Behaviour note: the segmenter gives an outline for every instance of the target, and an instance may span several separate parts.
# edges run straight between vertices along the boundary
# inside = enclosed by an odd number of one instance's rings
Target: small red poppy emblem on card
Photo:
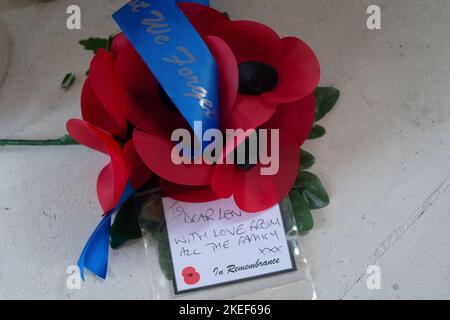
[[[188,285],[193,285],[197,284],[200,280],[200,275],[194,267],[187,267],[182,271],[182,275],[184,279],[184,282]]]

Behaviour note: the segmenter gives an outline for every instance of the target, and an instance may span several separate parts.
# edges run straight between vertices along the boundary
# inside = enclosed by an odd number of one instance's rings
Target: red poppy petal
[[[115,121],[107,110],[103,106],[96,96],[90,82],[90,78],[88,77],[85,82],[82,90],[81,103],[81,111],[83,120],[87,121],[104,130],[110,133],[115,136],[122,136],[126,134],[126,130],[118,124]]]
[[[98,178],[97,185],[97,192],[100,203],[105,213],[113,209],[118,203],[127,184],[129,175],[127,170],[129,170],[122,154],[116,153],[112,153],[112,150],[110,154],[111,159],[111,163],[102,171]]]
[[[117,196],[114,190],[115,186],[114,181],[114,171],[111,163],[103,168],[98,177],[97,184],[97,194],[100,204],[102,208],[105,213],[113,209],[118,201]]]
[[[232,129],[241,129],[246,130],[259,127],[270,119],[274,114],[276,110],[276,104],[266,102],[259,96],[255,96],[240,94],[238,94],[234,109],[227,121],[227,128]]]
[[[127,39],[124,33],[122,32],[114,37],[111,47],[111,51],[116,58],[119,54],[124,45],[127,41]]]
[[[279,73],[279,81],[277,86],[274,91],[265,93],[262,95],[266,101],[277,103],[287,103],[299,100],[313,93],[320,80],[320,64],[315,54],[309,46],[300,39],[293,37],[289,37],[281,39],[284,46],[283,54],[276,63],[275,66]]]
[[[275,114],[264,126],[264,128],[277,129],[284,132],[283,137],[296,138],[298,134],[299,130],[299,120],[297,116],[299,111],[298,110],[297,105],[291,104],[287,104],[283,105],[279,105]]]
[[[307,97],[292,104],[296,107],[299,126],[299,130],[297,134],[297,140],[299,147],[306,141],[309,136],[314,125],[315,119],[315,96],[316,95],[312,94]]]
[[[218,65],[219,83],[219,98],[221,126],[225,129],[225,119],[229,117],[233,109],[237,95],[239,78],[237,62],[231,50],[224,41],[217,37],[212,36],[208,36],[205,40]]]
[[[126,118],[121,106],[123,91],[116,79],[114,71],[114,58],[111,52],[100,49],[94,57],[91,63],[90,74],[90,82],[97,98],[115,121],[118,125],[126,130],[127,123]]]
[[[77,119],[72,119],[67,122],[66,127],[69,134],[79,143],[104,154],[108,154],[108,150],[105,146],[104,142],[101,137],[102,134],[96,131],[94,126],[85,121]],[[107,132],[103,135],[107,136]],[[103,139],[107,139],[106,137]]]
[[[263,126],[266,128],[279,129],[284,132],[280,137],[287,137],[288,138],[295,137],[299,145],[303,144],[309,135],[314,123],[315,117],[315,98],[313,94],[303,99],[292,103],[279,105],[276,113],[266,125]]]
[[[134,145],[133,140],[129,140],[125,145],[123,150],[125,158],[127,162],[130,169],[130,176],[129,180],[134,190],[138,190],[153,177],[153,173],[151,171],[144,163],[139,156],[136,150]]]
[[[263,127],[267,129],[278,129],[282,132],[284,137],[295,139],[297,136],[299,128],[299,124],[298,115],[299,110],[298,105],[294,104],[287,104],[283,105],[279,105],[275,113],[271,119],[265,123]]]
[[[275,114],[277,107],[275,104],[268,103],[259,96],[253,96],[241,94],[238,94],[235,106],[229,118],[225,120],[225,124],[224,126],[226,129],[243,130],[243,136],[242,134],[235,136],[235,142],[231,139],[227,139],[222,158],[224,158],[224,155],[228,155],[250,135],[257,128],[261,126],[265,123]]]
[[[124,45],[118,56],[115,67],[115,71],[118,80],[122,85],[125,90],[131,93],[137,93],[158,92],[158,82],[148,67],[142,59],[128,40],[127,40]]]
[[[134,126],[147,132],[158,132],[170,135],[175,128],[185,127],[186,122],[180,113],[172,110],[165,106],[159,98],[150,94],[142,95],[136,94],[132,95],[125,92],[123,102],[124,109],[128,119]]]
[[[164,179],[177,184],[193,186],[202,186],[209,185],[213,169],[213,166],[202,164],[187,164],[175,165],[172,160],[171,156],[174,145],[168,138],[160,134],[154,133],[146,133],[139,130],[135,130],[133,139],[137,151],[144,163],[156,174]]]
[[[265,176],[260,174],[261,164],[248,171],[235,170],[234,195],[234,199],[241,210],[251,213],[257,213],[270,208],[274,206],[286,197],[294,184],[297,177],[300,157],[298,147],[294,138],[289,141],[280,141],[279,170],[277,174],[272,176]]]
[[[119,144],[113,139],[111,135],[93,125],[81,120],[72,119],[67,124],[67,130],[73,138],[81,144],[110,156],[111,162],[103,169],[98,178],[97,185],[97,193],[104,212],[108,212],[117,204],[128,181],[129,169],[125,160]]]
[[[198,4],[192,3],[178,3],[179,6],[187,17],[191,23],[201,35],[207,35],[212,25],[217,22],[227,20],[229,19],[226,16],[220,12],[210,7]]]
[[[283,45],[280,38],[277,33],[267,26],[253,21],[220,21],[211,27],[211,35],[215,35],[221,38],[229,45],[237,59],[238,63],[253,61],[258,61],[272,64],[279,57],[283,50]]]
[[[227,199],[233,195],[234,179],[235,166],[233,165],[221,164],[223,165],[217,165],[214,171],[211,181],[211,185],[212,189],[219,197]]]
[[[203,187],[198,187],[186,186],[175,184],[163,179],[160,179],[160,185],[161,189],[165,195],[170,197],[178,201],[190,203],[201,203],[213,201],[218,200],[220,197],[213,192],[211,188],[207,186]]]

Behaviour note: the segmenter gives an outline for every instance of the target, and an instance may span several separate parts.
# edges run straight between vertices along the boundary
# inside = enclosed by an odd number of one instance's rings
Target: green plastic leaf
[[[138,219],[138,216],[136,211],[134,198],[132,197],[127,201],[117,214],[115,219],[112,225],[110,235],[110,245],[112,249],[118,249],[128,241],[138,239],[142,237],[142,234]]]
[[[78,41],[83,46],[85,50],[91,51],[94,53],[98,53],[96,52],[100,49],[110,50],[111,42],[111,37],[109,38],[96,38],[90,37],[90,38]]]
[[[326,114],[330,112],[333,108],[338,100],[340,96],[340,92],[338,89],[331,87],[320,87],[315,90],[316,106],[316,122],[320,120],[326,116]]]
[[[315,160],[314,156],[310,153],[302,149],[301,150],[301,161],[300,168],[301,170],[305,170],[310,168],[315,164]]]
[[[309,231],[314,227],[314,223],[312,215],[309,206],[308,202],[305,200],[300,191],[296,190],[292,190],[289,195],[297,225],[300,232],[305,232]]]
[[[169,240],[167,236],[167,234],[165,231],[161,233],[161,237],[159,241],[158,240],[159,262],[162,274],[166,277],[166,279],[170,281],[174,279],[174,274],[171,257],[169,244]]]
[[[75,75],[72,73],[67,73],[64,78],[61,84],[61,87],[65,90],[67,90],[75,83],[76,79]]]
[[[315,125],[312,130],[309,137],[307,138],[310,140],[318,139],[322,137],[326,134],[326,129],[323,127],[319,125]]]
[[[330,202],[329,197],[319,178],[315,175],[309,172],[301,171],[298,176],[297,180],[295,184],[294,189],[299,191],[305,200],[308,204],[311,210],[320,209],[328,206]]]

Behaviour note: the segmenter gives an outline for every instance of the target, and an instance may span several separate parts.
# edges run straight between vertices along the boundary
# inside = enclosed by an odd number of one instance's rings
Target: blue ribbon
[[[218,67],[207,46],[174,0],[137,0],[129,3],[116,12],[113,17],[128,39],[155,76],[175,105],[199,138],[195,123],[200,122],[204,131],[211,129],[218,129],[219,125],[218,106]],[[206,1],[192,1],[199,3],[206,3]],[[196,152],[201,151],[200,148],[196,148]]]
[[[210,1],[208,0],[189,0],[191,1],[187,0],[177,0],[175,1],[180,3],[184,2],[197,3],[202,5],[209,6],[210,6]]]
[[[80,274],[83,281],[85,280],[84,269],[87,269],[101,278],[106,279],[109,251],[110,231],[111,227],[112,217],[126,202],[129,199],[133,196],[134,191],[129,181],[116,207],[107,213],[106,214],[87,242],[78,261],[78,266],[80,270]]]
[[[218,110],[218,85],[217,66],[209,50],[204,42],[176,4],[176,2],[191,2],[209,6],[209,0],[147,0],[143,1],[134,0],[112,15],[130,41],[157,78],[160,83],[195,132],[195,121],[201,121],[204,130],[219,127]],[[87,269],[102,278],[106,279],[109,251],[110,231],[113,216],[135,192],[129,182],[116,207],[106,214],[87,242],[78,261],[81,277],[84,282],[85,276],[84,270]]]

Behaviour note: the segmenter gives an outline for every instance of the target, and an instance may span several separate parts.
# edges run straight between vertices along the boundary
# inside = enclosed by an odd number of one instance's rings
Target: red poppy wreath
[[[200,63],[198,69],[184,67],[188,58],[192,63],[196,57],[183,50],[182,60],[179,56],[169,58],[178,68],[180,78],[168,77],[170,69],[163,69],[152,60],[152,54],[159,54],[146,47],[131,29],[120,25],[124,32],[106,39],[91,38],[80,42],[85,48],[95,52],[81,93],[81,108],[82,120],[70,120],[67,124],[68,133],[79,143],[109,156],[111,161],[99,174],[97,182],[98,197],[105,216],[118,212],[111,229],[110,244],[115,249],[128,240],[140,237],[140,231],[133,210],[133,193],[156,183],[165,196],[188,202],[203,202],[233,197],[240,209],[252,215],[274,206],[285,198],[290,197],[299,229],[305,232],[313,227],[311,211],[328,206],[329,198],[318,177],[306,171],[316,162],[311,154],[301,149],[306,140],[320,138],[325,134],[325,129],[315,123],[331,111],[339,96],[339,90],[329,87],[318,87],[320,76],[320,66],[316,55],[306,43],[295,37],[281,37],[268,26],[252,21],[235,21],[208,6],[195,3],[179,3],[183,17],[180,23],[188,23],[197,34],[189,34],[195,41],[199,41],[214,63]],[[228,130],[242,131],[233,141],[219,141],[224,148],[215,150],[215,160],[189,163],[174,161],[174,148],[173,133],[180,129],[197,135],[186,108],[180,107],[180,101],[190,95],[199,104],[208,121],[214,117],[217,121],[214,129],[226,137]],[[258,151],[263,148],[264,133],[277,130],[277,147],[269,146],[265,148],[266,154],[278,152],[277,171],[264,175],[265,164],[257,153],[253,163],[247,153],[249,141],[257,141]],[[212,99],[206,99],[211,92],[201,86],[201,76],[210,71],[215,73],[212,82],[216,84],[216,110]],[[170,41],[164,30],[164,24],[146,23],[147,32],[154,31],[156,45]],[[200,147],[185,147],[176,155],[180,158],[194,158],[193,149]],[[192,87],[192,93],[182,95],[175,86],[184,81]],[[131,1],[131,11],[140,12],[139,1]],[[242,148],[245,154],[241,161],[225,161],[229,159],[236,160]]]

